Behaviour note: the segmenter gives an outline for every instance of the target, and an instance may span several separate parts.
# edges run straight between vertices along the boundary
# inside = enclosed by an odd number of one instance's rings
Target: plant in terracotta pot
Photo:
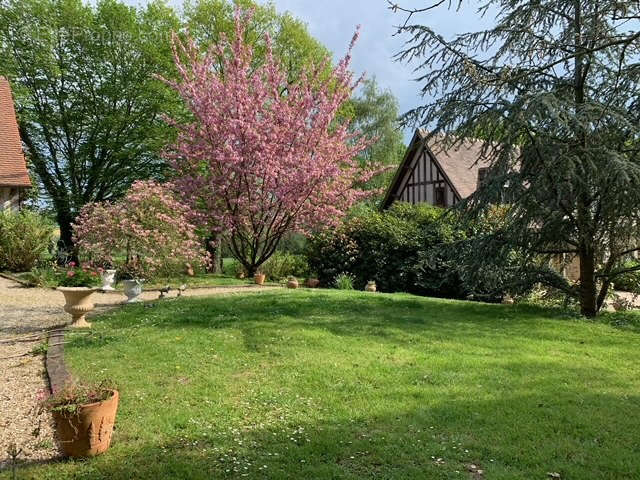
[[[254,276],[254,280],[255,284],[259,285],[263,285],[265,280],[266,276],[265,274],[260,272],[256,272]]]
[[[94,305],[91,300],[92,294],[96,291],[100,279],[98,271],[87,265],[81,266],[76,265],[75,262],[70,262],[68,268],[59,270],[57,274],[58,285],[57,290],[61,291],[65,298],[64,310],[72,316],[72,322],[71,327],[76,328],[90,327],[92,325],[86,321],[85,315],[94,309]]]
[[[51,394],[43,394],[40,398],[40,408],[51,412],[54,420],[58,440],[65,455],[76,458],[91,457],[101,454],[109,448],[119,400],[119,393],[109,381],[93,385],[71,382],[61,389]]]
[[[293,276],[289,276],[287,282],[287,288],[296,289],[298,288],[299,284],[297,279]]]
[[[368,281],[365,287],[365,291],[370,292],[376,292],[377,290],[377,286],[375,281]]]
[[[305,285],[309,288],[316,288],[318,287],[320,282],[316,275],[311,274],[313,275],[306,279]]]

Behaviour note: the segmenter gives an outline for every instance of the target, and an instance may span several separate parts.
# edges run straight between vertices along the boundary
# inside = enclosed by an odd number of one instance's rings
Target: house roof
[[[479,169],[489,166],[489,162],[481,157],[482,148],[484,144],[482,140],[464,140],[459,145],[447,147],[443,142],[442,137],[435,136],[427,141],[429,133],[419,128],[415,133],[406,153],[386,194],[381,208],[386,208],[392,203],[405,175],[410,168],[415,152],[423,148],[427,148],[429,153],[439,166],[447,180],[458,196],[462,199],[466,198],[473,194],[477,189]]]
[[[5,77],[0,77],[0,186],[25,187],[31,187],[31,181],[27,169],[18,128],[10,86],[8,81]]]
[[[428,147],[438,163],[441,167],[462,199],[469,197],[476,191],[478,183],[478,173],[481,168],[489,167],[489,163],[486,159],[482,158],[482,149],[484,145],[484,141],[466,139],[454,147],[445,147],[441,138],[434,137],[428,141]],[[419,134],[422,139],[426,139],[428,134],[424,130],[419,130]]]

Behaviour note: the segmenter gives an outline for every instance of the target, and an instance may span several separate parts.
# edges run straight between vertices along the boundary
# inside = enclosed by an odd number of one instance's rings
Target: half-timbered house
[[[402,201],[414,204],[423,203],[444,207],[448,207],[473,194],[484,179],[487,171],[487,164],[480,157],[483,141],[466,140],[456,147],[446,148],[437,143],[437,139],[427,140],[427,134],[422,130],[416,130],[405,155],[387,191],[381,207],[386,210],[394,201]]]
[[[396,200],[414,204],[425,203],[442,207],[449,207],[473,194],[485,179],[489,163],[481,157],[483,144],[481,140],[466,140],[455,146],[449,148],[438,142],[437,137],[427,140],[428,134],[422,130],[417,130],[414,135],[405,155],[387,191],[381,206],[383,210],[389,208]],[[554,258],[552,264],[573,282],[579,278],[579,262],[577,256],[563,255]]]

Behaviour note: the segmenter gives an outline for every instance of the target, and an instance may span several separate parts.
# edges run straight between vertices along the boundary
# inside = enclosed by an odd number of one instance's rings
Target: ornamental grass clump
[[[335,287],[340,290],[353,290],[354,288],[353,283],[354,279],[353,275],[344,273],[337,276],[334,282]]]
[[[194,265],[208,263],[208,257],[198,236],[194,225],[188,221],[189,207],[178,201],[169,186],[150,181],[135,182],[125,197],[114,203],[98,203],[90,204],[83,208],[74,226],[74,239],[79,248],[81,254],[93,263],[114,265],[119,272],[120,278],[143,278],[148,280],[157,276],[170,276],[182,271],[186,262]]]

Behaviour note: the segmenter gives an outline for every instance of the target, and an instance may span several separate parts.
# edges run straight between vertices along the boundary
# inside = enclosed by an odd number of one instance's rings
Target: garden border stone
[[[66,385],[71,380],[71,376],[66,367],[64,359],[64,335],[67,328],[59,328],[50,332],[48,339],[48,346],[46,354],[46,362],[45,360],[47,374],[49,378],[49,384],[51,393],[58,391]]]
[[[4,272],[0,272],[0,277],[4,278],[11,281],[15,282],[25,287],[30,287],[30,284],[27,282],[9,273]]]

